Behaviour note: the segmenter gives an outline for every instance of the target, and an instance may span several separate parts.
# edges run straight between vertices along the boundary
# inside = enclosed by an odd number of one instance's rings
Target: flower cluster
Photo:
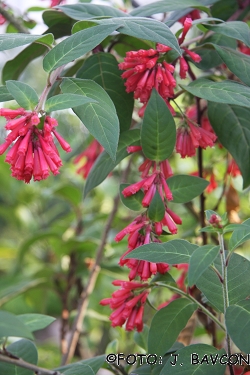
[[[192,106],[186,110],[186,123],[180,126],[177,131],[176,152],[180,154],[182,158],[194,156],[196,152],[196,148],[200,147],[204,149],[208,147],[213,147],[217,137],[214,132],[211,126],[207,117],[202,117],[201,122],[201,126],[196,125],[195,122],[197,122],[197,113],[196,106]]]
[[[113,327],[118,326],[122,326],[126,321],[126,330],[130,331],[136,328],[138,332],[141,332],[143,328],[143,322],[142,318],[147,297],[149,293],[148,284],[136,282],[129,281],[115,280],[112,284],[116,286],[120,286],[121,288],[113,293],[111,298],[106,298],[99,302],[102,306],[109,305],[114,310],[110,317]],[[139,291],[139,294],[136,294],[135,292]]]
[[[103,148],[99,143],[98,141],[94,139],[85,150],[76,157],[73,162],[76,164],[80,165],[76,172],[81,175],[86,179],[94,163],[100,154],[103,150]]]
[[[54,128],[58,125],[57,121],[49,116],[45,116],[43,129],[37,128],[40,123],[40,118],[36,112],[29,112],[21,108],[15,110],[2,108],[0,111],[0,115],[6,118],[7,122],[4,128],[9,132],[4,143],[0,147],[0,156],[10,147],[4,160],[11,165],[12,176],[19,180],[29,183],[33,176],[34,181],[39,181],[47,178],[51,172],[55,175],[59,173],[59,168],[63,165],[60,156],[54,141],[55,136],[63,149],[67,152],[71,151],[70,146]]]
[[[122,70],[126,70],[122,74],[122,78],[126,79],[125,85],[127,93],[134,92],[134,98],[139,100],[143,105],[139,111],[139,116],[143,116],[145,109],[153,88],[155,88],[164,100],[173,114],[175,113],[168,100],[174,96],[174,89],[176,86],[176,81],[173,75],[175,68],[174,64],[169,64],[164,60],[165,54],[171,50],[171,48],[162,44],[158,43],[155,49],[132,51],[127,52],[124,62],[120,63],[118,67]],[[183,31],[179,39],[179,44],[182,44],[188,32],[192,25],[192,21],[190,18],[186,18],[184,24]],[[182,55],[180,58],[180,77],[185,79],[189,66],[187,61]],[[201,58],[198,54],[184,47],[184,54],[196,62],[200,62]]]

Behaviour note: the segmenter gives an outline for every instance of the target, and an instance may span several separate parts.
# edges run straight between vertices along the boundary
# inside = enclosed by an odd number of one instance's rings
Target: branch
[[[82,330],[82,323],[85,316],[89,301],[89,297],[92,293],[95,286],[96,280],[100,270],[100,264],[110,228],[117,211],[120,197],[119,193],[114,199],[113,208],[107,222],[102,235],[101,242],[97,250],[96,259],[90,274],[87,284],[80,297],[78,304],[77,314],[74,320],[70,336],[68,341],[68,345],[67,352],[63,354],[61,364],[64,365],[70,361],[74,354],[77,343]],[[126,180],[128,174],[130,169],[130,161],[127,167],[123,174],[122,179]]]
[[[16,17],[11,14],[6,10],[4,8],[2,4],[2,2],[0,2],[0,14],[11,24],[16,28],[19,33],[22,33],[29,34],[29,32],[27,28],[23,26],[23,25]]]
[[[61,375],[61,373],[57,371],[49,370],[43,368],[37,367],[37,366],[23,360],[24,359],[18,358],[11,358],[3,354],[0,354],[0,362],[4,362],[7,363],[20,367],[30,370],[34,372],[38,375]]]

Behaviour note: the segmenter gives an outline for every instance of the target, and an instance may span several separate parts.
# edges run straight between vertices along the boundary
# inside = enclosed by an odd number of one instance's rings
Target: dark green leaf
[[[235,50],[225,47],[219,47],[215,45],[214,46],[214,47],[220,56],[223,61],[227,66],[241,81],[249,86],[250,86],[250,57],[247,55]]]
[[[19,358],[21,358],[25,361],[30,363],[34,365],[37,365],[38,357],[36,346],[30,341],[28,340],[22,339],[11,344],[6,348],[8,352]],[[0,362],[0,373],[6,375],[33,375],[35,371],[28,370],[28,369],[13,365],[2,362]]]
[[[153,89],[145,111],[141,131],[141,143],[143,152],[148,159],[156,161],[162,161],[167,159],[172,153],[175,146],[176,140],[176,128],[175,123],[169,109],[166,104],[162,98],[155,89]]]
[[[165,307],[160,309],[154,316],[150,327],[148,339],[148,349],[149,353],[154,353],[159,356],[164,355],[169,348],[173,345],[182,329],[185,327],[189,319],[198,306],[187,299],[183,298],[180,298],[173,301]]]
[[[0,102],[4,102],[6,101],[13,100],[13,96],[11,95],[6,87],[7,86],[0,86]]]
[[[0,311],[0,337],[7,337],[12,336],[17,337],[21,337],[33,339],[33,336],[29,329],[22,323],[18,319],[14,314],[6,312],[7,311]]]
[[[232,105],[213,103],[208,103],[208,114],[210,122],[216,133],[220,142],[232,155],[240,169],[243,177],[243,187],[246,188],[250,183],[250,170],[248,166],[250,162],[250,125],[249,123],[250,109]]]
[[[165,212],[165,207],[161,197],[157,189],[152,200],[149,206],[148,211],[148,215],[149,219],[155,222],[159,222],[163,219]]]
[[[140,131],[137,129],[124,132],[120,135],[120,137],[116,156],[116,160],[114,163],[105,150],[98,158],[92,168],[87,178],[84,193],[84,197],[94,188],[100,184],[108,175],[115,167],[122,160],[129,155],[127,151],[127,147],[138,141],[140,138]]]
[[[176,203],[184,203],[188,202],[194,198],[202,193],[207,186],[208,186],[209,182],[204,179],[195,176],[181,175],[177,175],[167,179],[167,183],[173,195],[173,202]]]
[[[118,64],[117,61],[113,55],[109,53],[97,53],[89,57],[84,63],[82,67],[77,74],[77,78],[88,79],[92,79],[104,89],[108,94],[115,105],[120,124],[120,131],[128,130],[130,128],[134,104],[133,95],[132,93],[128,94],[125,89],[124,81],[121,77],[121,72],[118,68]]]
[[[225,317],[225,321],[228,332],[235,345],[242,351],[246,353],[250,353],[250,343],[249,339],[250,323],[250,300],[243,300],[234,305],[229,306],[226,311]]]
[[[72,374],[73,375],[74,374],[74,370],[78,370],[78,366],[84,365],[86,366],[90,366],[94,373],[95,375],[99,369],[100,369],[104,362],[106,357],[105,355],[100,355],[102,356],[99,356],[77,362],[64,366],[54,369],[54,371],[59,371],[65,373],[65,371],[70,370],[71,370]]]
[[[242,226],[242,229],[236,230],[233,233],[229,241],[229,248],[231,251],[235,249],[246,241],[250,239],[250,219],[247,219],[247,220],[243,222],[244,226]]]
[[[50,316],[39,314],[21,314],[23,315],[18,315],[17,317],[31,332],[42,329],[46,327],[56,320],[55,318]]]
[[[196,282],[207,268],[209,267],[218,255],[220,248],[219,246],[207,245],[200,247],[193,252],[190,259],[188,273],[188,282],[189,286],[196,284]]]
[[[250,295],[250,263],[247,259],[243,257],[238,254],[233,253],[230,259],[228,266],[228,281],[229,305],[237,303]],[[224,312],[223,294],[222,289],[222,285],[217,275],[212,269],[208,268],[202,275],[196,283],[197,287],[202,291],[205,296],[213,306],[215,306],[219,311]],[[214,265],[221,274],[221,264],[220,257],[217,257],[214,262]]]
[[[76,364],[72,364],[70,368],[62,373],[65,375],[85,375],[95,375],[95,373],[89,365],[83,364],[82,363],[77,365]]]
[[[160,13],[162,13],[190,8],[202,8],[201,2],[200,2],[196,0],[178,0],[174,1],[170,0],[161,0],[163,1],[158,1],[145,5],[139,7],[135,9],[130,12],[130,15],[137,16],[143,16],[145,17]]]
[[[38,102],[38,98],[37,94],[33,88],[26,84],[25,83],[11,80],[6,82],[7,89],[20,106],[26,109],[28,109],[33,110],[35,106],[36,106]]]
[[[60,6],[57,6],[57,9],[59,9],[68,16],[76,20],[82,20],[94,18],[105,17],[123,17],[128,16],[126,13],[120,10],[113,7],[99,4],[90,4],[87,3],[83,4],[76,4]]]
[[[185,375],[225,375],[225,367],[227,359],[226,357],[226,353],[224,349],[218,350],[214,347],[206,344],[193,344],[179,350],[174,354],[178,355],[176,364],[174,367],[173,363],[175,363],[175,357],[171,357],[161,371],[160,375],[178,375],[176,374]],[[222,356],[225,355],[224,362]],[[222,363],[219,362],[222,357]]]
[[[88,28],[77,33],[69,37],[61,42],[48,53],[45,57],[43,61],[43,66],[45,71],[49,72],[78,58],[90,51],[103,41],[106,37],[116,29],[116,25],[100,25]]]
[[[10,49],[24,45],[29,44],[35,41],[39,40],[43,41],[45,37],[46,36],[37,35],[33,35],[17,33],[9,33],[5,34],[1,34],[0,37],[0,51],[2,51]],[[49,41],[47,40],[53,41],[53,36],[51,33],[49,36],[47,35],[49,39],[45,39],[45,40]]]
[[[119,136],[119,122],[114,105],[110,98],[103,88],[93,81],[80,79],[68,78],[64,78],[61,87],[63,93],[72,93],[85,96],[95,100],[97,103],[88,103],[74,109],[74,111],[89,131],[104,148],[114,161],[115,159]]]
[[[81,95],[72,94],[66,93],[68,94],[62,94],[51,97],[46,101],[45,107],[45,111],[48,112],[70,108],[79,106],[87,103],[91,103],[96,102],[94,99]]]
[[[187,86],[182,86],[185,90],[196,96],[213,102],[231,104],[246,107],[250,107],[250,88],[241,84],[232,81],[214,82],[207,79],[202,78],[196,80]]]
[[[189,263],[190,258],[193,252],[198,246],[190,243],[185,240],[174,239],[164,243],[152,243],[138,247],[127,255],[126,255],[124,259],[131,259],[129,258],[135,259],[146,260],[150,262],[159,263],[163,262],[164,263],[172,264]]]
[[[250,38],[249,27],[246,22],[236,21],[229,21],[224,23],[213,25],[205,25],[206,28],[213,31],[224,35],[241,41],[248,46],[250,46]]]
[[[141,190],[134,194],[128,197],[124,197],[124,196],[122,193],[123,190],[131,184],[121,184],[120,187],[120,198],[122,202],[125,206],[131,210],[135,211],[139,211],[143,209],[142,203],[141,203],[144,196],[143,192]]]

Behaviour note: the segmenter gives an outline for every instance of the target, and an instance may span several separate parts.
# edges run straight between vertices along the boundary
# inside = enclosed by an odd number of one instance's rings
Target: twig
[[[70,336],[68,342],[67,349],[67,353],[63,354],[61,364],[64,365],[70,361],[74,354],[77,343],[82,330],[82,324],[88,305],[89,301],[89,297],[93,291],[96,281],[98,275],[100,270],[100,264],[110,228],[117,211],[120,197],[119,193],[114,199],[113,208],[108,219],[104,229],[99,247],[98,246],[95,262],[91,271],[87,284],[80,297],[78,303],[77,314],[73,323]],[[126,180],[128,174],[130,169],[130,162],[123,174],[122,179]]]
[[[22,25],[22,24],[16,17],[11,14],[6,10],[4,8],[1,1],[0,6],[0,14],[11,24],[16,28],[19,33],[22,33],[29,34],[29,32],[27,28]]]
[[[62,374],[58,371],[49,370],[42,368],[38,367],[35,365],[25,361],[23,359],[19,358],[11,358],[3,354],[0,354],[0,362],[3,362],[30,370],[34,372],[38,375],[60,375]]]

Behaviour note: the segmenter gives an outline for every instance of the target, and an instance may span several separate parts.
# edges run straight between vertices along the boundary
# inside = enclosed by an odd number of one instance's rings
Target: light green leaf
[[[190,8],[204,8],[201,3],[201,2],[194,0],[175,0],[174,2],[171,0],[160,0],[162,1],[158,1],[145,5],[141,6],[135,9],[130,12],[130,15],[137,16],[143,16],[145,17],[160,13],[162,13]]]
[[[148,349],[149,353],[153,353],[159,356],[161,356],[165,354],[167,350],[169,350],[176,340],[178,336],[181,331],[186,325],[193,312],[197,309],[197,305],[193,303],[187,299],[183,298],[180,298],[173,301],[165,307],[160,309],[154,316],[150,328],[148,338]]]
[[[155,222],[159,222],[163,219],[165,212],[165,207],[160,195],[157,189],[152,200],[149,206],[148,211],[148,215],[149,219]]]
[[[32,313],[33,314],[26,314],[18,315],[17,317],[29,330],[31,332],[42,329],[46,327],[56,320],[54,317],[49,316],[40,314],[36,314]]]
[[[116,29],[116,25],[100,25],[88,28],[77,33],[69,37],[61,42],[48,53],[45,57],[43,61],[43,67],[46,72],[50,72],[57,68],[70,62],[82,56],[93,49],[99,44],[110,34]]]
[[[188,282],[189,286],[196,284],[196,282],[203,273],[212,263],[218,255],[220,248],[219,246],[207,245],[200,247],[196,250],[195,250],[191,256],[189,264],[188,275]]]
[[[246,107],[250,107],[250,88],[241,84],[232,81],[214,82],[207,79],[202,78],[196,80],[187,86],[181,85],[184,89],[194,95],[199,97],[213,102],[231,104]]]
[[[76,4],[60,6],[58,6],[56,7],[68,16],[76,20],[82,20],[94,18],[109,17],[124,17],[129,15],[122,11],[111,6],[109,6],[98,4],[92,4],[86,3],[84,4]]]
[[[250,109],[232,105],[223,104],[208,102],[208,114],[210,122],[218,137],[220,143],[230,152],[240,169],[243,177],[243,188],[246,188],[250,183],[250,170],[248,166],[250,162],[250,122],[249,124]]]
[[[122,193],[123,190],[131,184],[120,184],[120,198],[122,202],[125,206],[131,210],[135,211],[139,211],[143,209],[142,203],[141,203],[144,196],[143,192],[140,190],[135,194],[132,195],[128,197],[124,197],[124,196]]]
[[[249,27],[246,22],[238,21],[227,21],[227,22],[219,24],[214,25],[208,24],[204,25],[206,28],[217,33],[219,33],[232,38],[235,39],[239,40],[246,44],[248,46],[250,46],[250,38]]]
[[[235,345],[242,351],[246,353],[250,353],[250,343],[249,339],[250,323],[250,300],[243,300],[234,305],[229,306],[226,311],[225,317],[225,321],[228,332]]]
[[[214,45],[214,47],[220,56],[223,61],[227,66],[241,81],[249,86],[250,86],[250,57],[247,55],[235,50],[225,47],[221,47]]]
[[[48,34],[44,36],[38,35],[33,35],[17,33],[8,33],[6,34],[1,34],[0,37],[0,51],[2,51],[10,49],[28,44],[32,43],[32,42],[40,40],[41,42],[48,41],[48,40],[53,42],[53,36],[52,34]]]
[[[149,327],[146,325],[143,326],[143,331],[141,332],[135,332],[134,335],[134,340],[136,343],[138,345],[147,352],[148,352],[148,341]]]
[[[49,98],[46,102],[45,107],[45,111],[48,112],[70,108],[79,106],[87,103],[96,102],[94,99],[86,97],[82,95],[70,94],[60,94]]]
[[[229,303],[230,305],[235,304],[242,300],[250,295],[250,262],[245,258],[239,255],[240,254],[233,253],[229,260],[228,269],[228,281]],[[202,292],[212,305],[216,307],[219,311],[224,312],[223,294],[221,282],[216,274],[212,269],[208,268],[197,281],[196,285]],[[221,274],[221,263],[219,255],[215,260],[214,265]]]
[[[225,375],[225,366],[227,361],[225,349],[218,350],[214,347],[206,344],[193,344],[179,350],[175,353],[177,357],[171,357],[170,358],[160,373],[160,375],[202,375]],[[176,358],[178,359],[175,366],[173,364]],[[222,358],[222,364],[220,360]],[[224,355],[225,358],[222,357]]]
[[[103,88],[93,81],[80,79],[68,78],[64,78],[61,87],[62,91],[66,94],[71,93],[84,96],[93,99],[98,102],[84,104],[80,107],[73,108],[76,114],[84,124],[89,131],[104,148],[114,161],[115,160],[119,136],[119,122],[114,105],[110,98]]]
[[[6,87],[7,86],[0,86],[0,102],[4,102],[7,101],[12,100],[14,99],[12,95],[11,95]]]
[[[113,55],[109,53],[105,53],[104,52],[94,54],[86,59],[82,67],[77,74],[77,78],[88,79],[92,79],[104,89],[110,97],[114,104],[115,105],[120,124],[120,131],[128,130],[131,126],[132,116],[134,105],[133,93],[128,94],[125,89],[124,81],[121,77],[121,72],[118,67],[118,63],[116,59]]]
[[[89,365],[83,364],[82,363],[77,365],[76,364],[72,364],[70,368],[62,373],[65,375],[95,375],[95,373]]]
[[[207,186],[208,186],[209,182],[204,179],[195,176],[181,175],[177,175],[171,177],[167,179],[167,183],[173,195],[173,202],[176,203],[184,203],[188,202],[202,193]]]
[[[69,184],[68,185],[64,185],[58,188],[53,191],[54,194],[61,197],[64,201],[65,200],[69,201],[72,205],[76,207],[79,206],[82,200],[82,193],[80,189],[73,185]]]
[[[134,143],[139,141],[140,137],[140,132],[137,128],[133,130],[131,130],[121,133],[120,137],[116,156],[116,160],[114,163],[105,150],[102,154],[98,157],[89,174],[86,183],[84,193],[84,197],[94,188],[100,184],[108,175],[115,167],[122,160],[129,155],[126,148]]]
[[[174,120],[166,104],[162,98],[155,89],[153,89],[145,111],[142,125],[141,130],[141,143],[143,152],[148,159],[156,161],[162,161],[167,159],[172,153],[175,146],[176,140],[176,128]]]
[[[229,241],[229,249],[232,251],[245,242],[250,239],[250,219],[247,219],[247,220],[243,222],[244,226],[241,228],[243,229],[235,230],[233,233]]]
[[[20,106],[26,109],[34,110],[34,108],[38,103],[38,96],[34,89],[28,85],[22,82],[20,82],[11,80],[6,82],[6,85],[8,90],[13,97]]]
[[[36,346],[30,341],[28,340],[22,339],[11,344],[6,348],[8,352],[19,358],[21,358],[25,361],[30,363],[34,365],[37,365],[38,357]],[[29,370],[25,368],[2,362],[0,362],[0,373],[6,375],[33,375],[34,371]]]
[[[185,240],[176,239],[163,243],[152,243],[145,245],[139,247],[134,250],[124,257],[124,259],[138,259],[156,263],[165,263],[172,264],[189,263],[190,258],[193,252],[198,246],[191,243]]]
[[[6,312],[7,311],[0,311],[0,337],[7,337],[12,336],[17,337],[21,337],[33,339],[33,336],[29,329],[22,323],[18,319],[14,314]]]
[[[104,355],[100,355],[102,356],[99,356],[77,362],[64,366],[54,369],[54,371],[59,371],[64,373],[66,372],[64,371],[71,370],[72,375],[74,374],[74,370],[76,369],[76,372],[80,365],[90,366],[95,375],[97,372],[101,367],[105,361],[106,356]]]

